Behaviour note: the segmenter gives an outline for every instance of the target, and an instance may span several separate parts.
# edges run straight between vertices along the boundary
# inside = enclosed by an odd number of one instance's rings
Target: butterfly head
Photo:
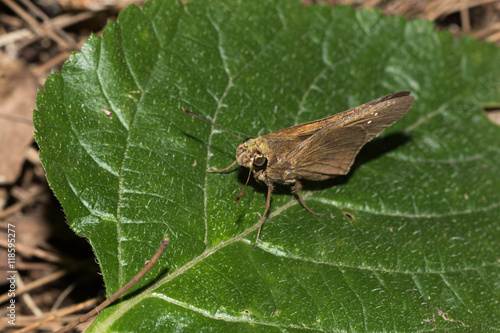
[[[237,149],[236,155],[238,164],[245,167],[249,168],[253,170],[259,169],[265,166],[267,162],[267,158],[263,155],[257,143],[258,139],[250,138],[244,141]]]

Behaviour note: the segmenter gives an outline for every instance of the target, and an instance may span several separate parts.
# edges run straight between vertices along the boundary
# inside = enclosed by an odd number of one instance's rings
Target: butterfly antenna
[[[201,120],[218,128],[235,137],[240,139],[240,140],[244,141],[244,139],[243,138],[232,133],[218,125],[197,115],[190,111],[182,107],[183,111],[189,115],[193,117]]]
[[[238,203],[244,192],[246,188],[248,183],[249,183],[250,176],[252,173],[252,168],[250,168],[248,177],[245,184],[243,188],[238,195],[236,199],[237,206],[238,205],[239,205]]]

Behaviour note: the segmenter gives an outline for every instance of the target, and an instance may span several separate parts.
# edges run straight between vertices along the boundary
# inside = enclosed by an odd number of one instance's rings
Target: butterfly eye
[[[258,157],[253,160],[253,165],[257,167],[263,166],[266,162],[268,160],[264,157],[260,156]]]

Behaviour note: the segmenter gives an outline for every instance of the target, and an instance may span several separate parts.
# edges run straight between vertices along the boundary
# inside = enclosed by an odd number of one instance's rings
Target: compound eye
[[[261,167],[262,166],[266,163],[267,159],[265,157],[259,156],[260,157],[256,157],[253,161],[253,165],[257,167]]]

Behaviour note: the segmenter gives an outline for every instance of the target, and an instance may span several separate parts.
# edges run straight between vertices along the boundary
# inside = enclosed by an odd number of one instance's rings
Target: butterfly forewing
[[[317,181],[330,178],[335,175],[342,175],[347,174],[354,160],[360,149],[366,141],[367,133],[363,127],[355,125],[354,126],[337,128],[334,126],[328,126],[314,135],[298,146],[286,156],[292,162],[291,165],[295,178],[307,179]]]
[[[325,118],[300,124],[279,130],[265,135],[266,137],[277,138],[290,138],[290,136],[301,137],[302,141],[333,122],[341,120],[345,117],[349,117],[353,116],[357,119],[356,114],[365,113],[368,108],[387,101],[404,97],[410,98],[412,102],[414,97],[409,97],[409,92],[403,91],[404,92],[393,93],[348,110],[342,112]]]
[[[412,96],[405,96],[393,99],[386,100],[353,113],[349,114],[334,122],[335,126],[350,127],[348,126],[358,125],[363,127],[368,134],[366,141],[367,142],[379,134],[386,128],[390,126],[404,115],[408,111],[412,104],[414,99]]]

